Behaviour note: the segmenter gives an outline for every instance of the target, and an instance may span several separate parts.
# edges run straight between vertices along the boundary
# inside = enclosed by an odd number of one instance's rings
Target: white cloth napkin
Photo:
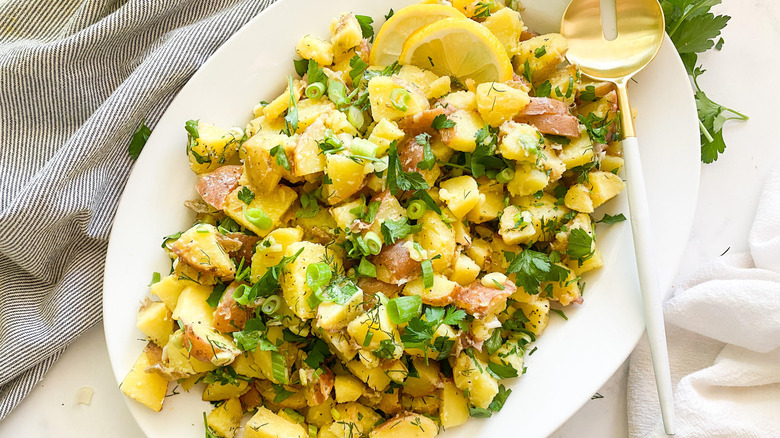
[[[676,412],[678,438],[699,437],[780,437],[780,166],[776,166],[767,180],[749,237],[750,253],[724,256],[700,269],[676,285],[673,296],[664,306]],[[631,437],[664,437],[648,344],[645,337],[631,356],[628,389],[629,432]]]

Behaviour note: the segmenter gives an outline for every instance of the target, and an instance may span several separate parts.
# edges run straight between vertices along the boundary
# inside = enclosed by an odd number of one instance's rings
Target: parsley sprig
[[[706,71],[698,64],[698,55],[713,48],[719,51],[723,44],[723,39],[719,38],[721,31],[727,24],[731,17],[726,15],[715,15],[710,12],[711,8],[721,3],[721,0],[660,0],[666,20],[666,30],[673,42],[689,74],[693,79],[695,90],[695,97],[701,134],[701,158],[704,163],[711,163],[717,160],[720,154],[724,152],[726,147],[722,130],[724,123],[729,120],[748,120],[747,116],[735,110],[719,104],[708,98],[697,82],[698,77]]]

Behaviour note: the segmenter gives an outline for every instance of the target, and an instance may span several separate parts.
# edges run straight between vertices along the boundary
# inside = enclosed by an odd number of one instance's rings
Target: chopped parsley
[[[431,188],[419,172],[404,172],[397,149],[397,144],[395,140],[389,145],[388,155],[387,182],[388,190],[396,194],[401,191],[426,189]]]
[[[288,158],[285,151],[281,145],[278,145],[272,148],[271,148],[269,152],[272,157],[275,158],[275,162],[281,167],[288,171],[292,169]]]
[[[432,128],[435,130],[439,130],[451,128],[455,126],[455,122],[447,118],[446,114],[439,114],[433,119],[432,124]]]
[[[248,187],[244,186],[237,192],[237,196],[239,200],[240,200],[245,204],[249,205],[253,200],[255,198],[255,194]]]
[[[372,25],[373,21],[374,21],[372,17],[363,15],[356,15],[355,16],[361,28],[363,38],[368,38],[373,41],[374,34],[374,30]]]
[[[151,129],[145,124],[145,119],[143,119],[140,125],[134,133],[131,139],[130,143],[128,147],[128,153],[132,159],[137,159],[145,145],[151,133]]]
[[[525,249],[515,256],[507,269],[507,274],[516,273],[516,284],[524,288],[527,293],[534,295],[539,293],[539,287],[542,282],[559,282],[565,280],[569,274],[567,269],[553,263],[547,254],[529,249]]]
[[[417,168],[424,170],[428,170],[433,169],[436,162],[436,159],[432,151],[430,141],[431,135],[426,133],[421,133],[414,138],[416,142],[423,147],[423,154],[424,158],[417,164]]]
[[[606,214],[600,219],[596,221],[596,223],[600,223],[611,224],[622,222],[626,220],[626,217],[621,213],[618,214],[613,216],[608,214]]]

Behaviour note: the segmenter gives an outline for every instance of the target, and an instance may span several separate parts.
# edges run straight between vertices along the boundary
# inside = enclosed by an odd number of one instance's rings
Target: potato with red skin
[[[244,267],[249,266],[254,252],[254,247],[259,240],[259,236],[252,236],[241,233],[230,233],[225,236],[238,242],[242,245],[237,249],[229,252],[230,257],[234,258],[240,262],[241,258],[244,258]]]
[[[515,121],[522,123],[526,123],[535,126],[542,134],[551,134],[575,138],[580,135],[578,119],[569,112],[568,105],[564,102],[553,99],[534,97],[528,105],[515,117]]]
[[[248,411],[252,410],[256,408],[262,404],[262,398],[258,390],[254,385],[250,385],[249,390],[244,394],[239,397],[240,402],[244,411]]]
[[[484,318],[502,311],[505,307],[506,303],[508,297],[515,292],[517,288],[513,282],[507,279],[502,285],[503,289],[483,285],[481,280],[477,280],[472,283],[466,288],[461,288],[455,296],[455,305],[477,318]]]
[[[403,289],[399,286],[383,282],[374,278],[362,277],[357,280],[357,286],[363,291],[364,301],[363,306],[364,310],[370,310],[376,303],[376,298],[373,296],[377,293],[383,293],[386,297],[391,298],[395,297]]]
[[[206,363],[210,363],[214,365],[221,366],[231,363],[240,352],[235,346],[232,339],[216,331],[213,327],[200,323],[194,323],[185,326],[182,337],[183,345],[189,352],[192,357]]]
[[[209,173],[202,175],[197,184],[196,188],[201,197],[207,203],[218,210],[222,210],[225,200],[230,192],[239,186],[239,180],[243,173],[243,167],[238,165],[224,165]]]
[[[311,383],[306,387],[311,400],[315,405],[319,405],[325,402],[328,398],[334,386],[335,380],[335,374],[330,369],[323,367],[325,371],[324,373],[320,374],[317,381]]]
[[[417,167],[420,162],[424,160],[424,146],[418,142],[416,137],[412,136],[408,136],[398,146],[398,155],[404,172],[420,173],[428,184],[430,186],[434,184],[441,172],[436,165],[431,169],[423,170]]]
[[[226,289],[214,313],[214,317],[212,325],[218,331],[224,333],[229,333],[243,330],[246,321],[251,318],[252,313],[248,308],[241,306],[233,299],[233,294],[237,287],[244,283],[232,282]]]
[[[377,267],[377,279],[383,282],[395,285],[401,285],[421,275],[421,267],[420,262],[413,260],[408,250],[403,241],[399,241],[394,244],[384,247],[378,255],[374,256],[372,262]]]
[[[436,107],[410,116],[405,117],[398,121],[398,127],[407,134],[407,137],[413,137],[423,132],[430,134],[433,134],[435,131],[432,126],[434,118],[443,114],[449,114],[453,112],[452,108]]]

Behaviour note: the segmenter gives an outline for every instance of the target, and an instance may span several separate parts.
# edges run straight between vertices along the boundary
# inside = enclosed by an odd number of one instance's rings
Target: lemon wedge
[[[465,18],[465,16],[453,7],[439,4],[415,4],[403,8],[395,12],[393,16],[383,24],[375,39],[370,55],[370,65],[387,66],[398,60],[404,43],[409,36],[420,28],[445,18],[456,17]]]
[[[501,42],[487,28],[472,20],[460,18],[445,18],[421,28],[409,36],[403,46],[399,60],[400,64],[409,64],[432,71],[436,74],[454,76],[460,80],[472,79],[478,83],[495,81],[504,82],[513,78],[513,72],[511,62]]]

